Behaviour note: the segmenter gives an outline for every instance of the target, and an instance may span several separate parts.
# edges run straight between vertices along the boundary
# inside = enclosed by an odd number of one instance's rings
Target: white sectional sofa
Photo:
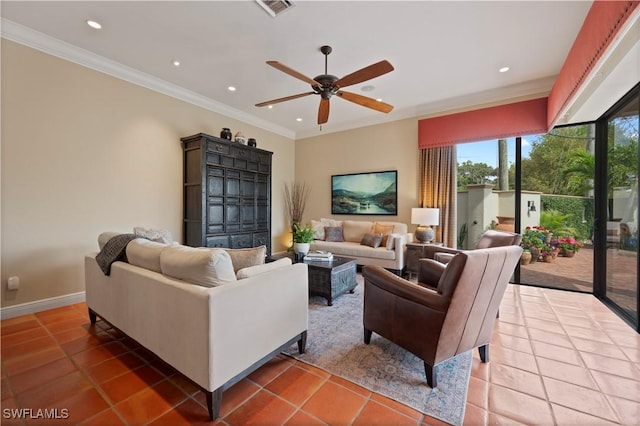
[[[311,244],[310,250],[329,251],[335,255],[355,258],[358,265],[378,265],[400,275],[406,264],[406,243],[413,241],[413,235],[407,232],[408,228],[406,224],[397,222],[367,221],[322,219],[318,221],[312,220],[311,225],[314,229],[314,240]],[[377,247],[375,243],[370,245],[372,238],[382,234],[382,239]],[[342,238],[330,238],[340,233],[337,228],[341,230]]]
[[[301,354],[305,349],[308,318],[308,284],[307,265],[301,263],[292,265],[290,259],[228,270],[232,258],[222,249],[207,249],[155,243],[145,240],[137,239],[128,243],[126,250],[128,261],[116,261],[111,264],[109,276],[105,274],[96,260],[96,252],[85,256],[86,299],[92,324],[99,316],[148,349],[201,387],[206,393],[210,419],[217,419],[223,391],[259,367],[282,350],[297,342]]]

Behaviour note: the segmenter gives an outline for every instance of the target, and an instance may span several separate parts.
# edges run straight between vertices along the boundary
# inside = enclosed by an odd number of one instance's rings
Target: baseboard
[[[0,319],[5,319],[33,313],[78,303],[85,301],[85,291],[61,296],[54,297],[37,301],[31,302],[0,308]]]

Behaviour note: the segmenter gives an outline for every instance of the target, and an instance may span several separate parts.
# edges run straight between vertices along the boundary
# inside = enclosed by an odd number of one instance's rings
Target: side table
[[[411,280],[412,274],[416,274],[416,276],[418,272],[419,260],[420,259],[425,257],[425,248],[430,246],[434,246],[443,247],[443,243],[422,243],[414,242],[406,244],[406,257],[407,255],[406,264],[406,270]]]

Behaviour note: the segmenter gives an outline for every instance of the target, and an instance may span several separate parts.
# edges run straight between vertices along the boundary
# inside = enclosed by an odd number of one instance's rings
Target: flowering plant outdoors
[[[582,244],[578,241],[573,238],[569,237],[565,238],[559,238],[558,241],[558,247],[565,250],[571,250],[577,252],[582,246]]]
[[[553,256],[554,254],[557,250],[558,249],[550,245],[546,245],[546,244],[542,246],[540,250],[540,253],[543,257],[548,256]]]
[[[540,226],[526,226],[522,241],[524,247],[537,247],[542,248],[544,245],[545,238],[552,233],[552,231]]]

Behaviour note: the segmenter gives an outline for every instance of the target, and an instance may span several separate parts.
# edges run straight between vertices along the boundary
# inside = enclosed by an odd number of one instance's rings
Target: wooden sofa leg
[[[298,345],[299,352],[300,354],[304,354],[306,350],[307,333],[307,329],[301,333],[300,338],[297,343]]]
[[[432,366],[424,362],[425,373],[427,381],[428,386],[432,388],[433,388],[437,387],[437,383],[436,370],[435,366]]]
[[[365,328],[364,331],[364,342],[365,344],[369,344],[371,340],[372,332],[373,331]]]
[[[211,421],[215,420],[219,415],[221,404],[222,394],[223,392],[222,387],[212,392],[206,392],[207,407],[209,412],[209,416]]]
[[[478,347],[479,353],[480,358],[483,363],[489,362],[489,344]]]
[[[91,324],[96,324],[97,318],[97,316],[95,312],[89,308],[88,307],[88,312]]]

